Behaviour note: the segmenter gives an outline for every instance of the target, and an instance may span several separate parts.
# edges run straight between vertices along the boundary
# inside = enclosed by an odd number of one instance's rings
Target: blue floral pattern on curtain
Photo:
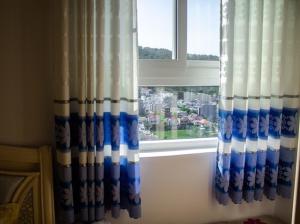
[[[295,26],[299,21],[297,14],[300,5],[294,0],[285,1],[259,0],[222,0],[221,21],[221,78],[219,112],[219,139],[216,168],[215,187],[216,198],[220,203],[225,205],[229,203],[229,199],[238,204],[243,200],[250,202],[263,199],[263,193],[269,200],[274,200],[277,194],[287,198],[291,197],[292,191],[293,170],[296,156],[298,120],[299,82],[299,67],[294,58],[300,58],[299,51],[295,50],[296,42]]]
[[[59,58],[61,65],[56,78],[55,107],[56,158],[57,188],[56,194],[58,209],[57,221],[60,223],[91,222],[103,219],[107,210],[111,210],[112,217],[118,218],[120,214],[120,209],[127,209],[130,217],[138,219],[141,215],[139,150],[138,129],[136,71],[136,52],[137,48],[135,15],[136,1],[128,0],[75,0],[62,0],[59,5],[61,30],[60,46],[61,50]]]

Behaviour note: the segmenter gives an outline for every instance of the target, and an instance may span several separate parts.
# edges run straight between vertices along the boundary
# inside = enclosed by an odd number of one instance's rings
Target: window
[[[158,147],[166,148],[164,144],[169,144],[173,141],[180,142],[181,147],[187,145],[189,141],[197,141],[201,144],[209,139],[215,146],[217,133],[217,112],[219,77],[219,40],[220,0],[138,0],[138,14],[139,66],[139,92],[140,136],[143,150],[143,144],[159,142]]]
[[[217,15],[220,13],[220,5],[219,0],[188,0],[187,3],[187,60],[204,60],[219,61],[219,26],[220,20]]]
[[[139,57],[142,59],[174,59],[176,55],[175,52],[175,25],[174,18],[175,0],[138,0],[138,21]]]
[[[196,138],[211,137],[215,137],[217,133],[217,103],[218,87],[175,87],[139,87],[139,113],[140,117],[139,121],[140,135],[140,140],[159,140],[182,139]]]

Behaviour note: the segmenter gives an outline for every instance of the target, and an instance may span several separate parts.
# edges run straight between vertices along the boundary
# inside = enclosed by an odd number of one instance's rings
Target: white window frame
[[[174,20],[173,53],[172,55],[173,59],[139,59],[139,80],[138,82],[139,86],[219,86],[220,79],[219,72],[219,61],[187,60],[187,0],[174,0]],[[140,149],[143,151],[157,151],[207,148],[217,148],[217,137],[212,138],[183,139],[169,140],[145,141],[140,141]]]

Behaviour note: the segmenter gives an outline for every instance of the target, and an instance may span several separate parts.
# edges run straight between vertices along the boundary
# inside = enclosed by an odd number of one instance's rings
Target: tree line
[[[172,51],[168,49],[160,48],[155,48],[145,47],[139,46],[139,58],[142,59],[172,59]],[[211,55],[193,54],[187,54],[187,59],[190,60],[200,60],[215,61],[219,60],[219,57],[215,55]]]

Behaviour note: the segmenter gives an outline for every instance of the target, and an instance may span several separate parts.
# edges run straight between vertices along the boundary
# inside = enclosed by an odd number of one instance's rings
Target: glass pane
[[[213,137],[217,136],[217,114],[218,86],[211,86],[209,87],[139,87],[139,132],[141,140],[157,140],[180,139],[198,138],[207,137]]]
[[[140,59],[172,59],[174,56],[173,47],[174,35],[174,12],[175,14],[174,0],[137,0],[138,20],[138,34],[139,56]]]
[[[192,60],[219,60],[219,42],[220,8],[220,0],[188,0],[187,3],[187,59]]]

